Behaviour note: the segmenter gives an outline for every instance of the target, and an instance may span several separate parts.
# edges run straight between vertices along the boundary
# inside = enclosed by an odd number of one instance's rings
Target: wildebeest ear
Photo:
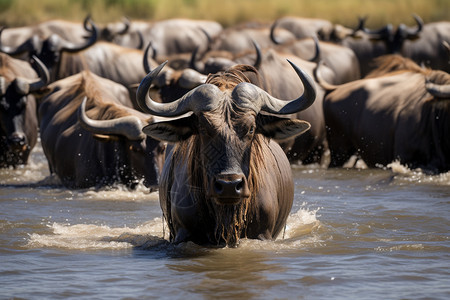
[[[147,135],[155,139],[166,142],[173,143],[179,142],[187,139],[194,133],[195,129],[191,124],[195,124],[194,116],[192,115],[187,117],[179,118],[172,120],[152,123],[144,127],[142,131]]]
[[[273,139],[277,141],[281,141],[292,138],[302,134],[308,130],[312,126],[306,121],[296,119],[282,118],[276,116],[270,115],[265,115],[259,114],[257,118],[257,131],[267,137]]]

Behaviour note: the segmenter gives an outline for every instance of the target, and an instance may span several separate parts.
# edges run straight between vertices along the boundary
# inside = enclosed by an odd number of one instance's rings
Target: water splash
[[[284,235],[284,239],[289,239],[303,236],[311,233],[313,227],[317,226],[319,221],[317,219],[317,213],[319,210],[319,208],[312,210],[302,207],[296,212],[289,215],[286,225],[286,229]],[[307,205],[303,202],[303,206]]]
[[[167,226],[163,222],[161,218],[156,218],[133,228],[125,226],[116,228],[104,225],[84,224],[78,224],[72,225],[68,224],[54,223],[48,225],[51,232],[43,234],[33,233],[29,235],[28,242],[26,246],[30,248],[43,248],[41,247],[81,250],[118,249],[129,249],[134,247],[149,248],[167,242],[162,236],[167,235]],[[281,243],[286,248],[291,248],[293,243],[298,246],[298,239],[308,238],[313,230],[319,225],[316,216],[318,209],[311,211],[305,208],[301,208],[296,212],[292,213],[288,218],[284,235],[280,233],[280,237],[274,241],[243,240],[243,247],[257,248],[262,247],[266,249],[272,247],[279,249]]]
[[[149,192],[149,188],[146,188],[142,183],[137,185],[135,189],[133,190],[128,189],[126,186],[118,184],[111,187],[103,187],[99,190],[94,188],[78,192],[79,197],[83,198],[87,200],[106,201],[116,200],[123,201],[141,202],[150,201],[159,201],[159,196],[158,192]]]
[[[296,212],[291,213],[288,218],[286,223],[285,232],[280,234],[275,241],[266,241],[246,239],[241,240],[239,247],[248,250],[259,250],[279,252],[280,251],[287,251],[313,248],[322,246],[323,242],[321,236],[317,232],[321,226],[320,222],[317,218],[317,214],[319,208],[311,210],[306,207],[306,203],[303,203],[302,207]]]
[[[127,249],[142,246],[156,241],[163,242],[163,223],[160,217],[133,228],[125,226],[124,227],[114,228],[104,225],[82,224],[70,225],[66,224],[54,223],[48,226],[52,232],[48,234],[40,234],[34,233],[29,235],[27,247],[34,248],[40,248],[44,247],[53,248],[59,248],[79,250],[119,249]]]
[[[432,175],[428,174],[420,169],[411,169],[407,166],[403,165],[397,160],[385,166],[386,168],[391,169],[394,174],[394,178],[400,181],[420,183],[430,183],[438,185],[450,185],[450,172],[443,173]]]

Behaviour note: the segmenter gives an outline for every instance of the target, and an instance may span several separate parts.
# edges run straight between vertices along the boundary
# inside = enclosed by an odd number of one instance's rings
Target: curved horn
[[[372,30],[365,27],[365,21],[367,20],[367,16],[365,17],[359,17],[359,23],[358,27],[356,31],[360,30],[369,35],[371,39],[389,39],[392,34],[393,28],[392,24],[388,24],[385,26],[381,28],[376,30]]]
[[[354,33],[357,33],[355,32],[362,30],[360,31],[364,31],[365,27],[365,23],[368,17],[369,16],[358,16],[358,24],[357,28],[354,29]]]
[[[149,90],[153,81],[158,75],[161,70],[167,63],[167,61],[165,61],[146,76],[141,82],[138,88],[136,99],[139,106],[144,112],[157,116],[166,117],[176,117],[191,111],[210,110],[214,107],[214,99],[218,99],[216,93],[220,92],[216,86],[209,84],[203,84],[190,91],[180,98],[170,103],[159,103],[152,100],[149,95]],[[191,100],[195,98],[196,99],[195,103]],[[191,96],[195,93],[195,97]]]
[[[143,79],[137,91],[137,102],[143,111],[157,116],[168,117],[178,116],[191,111],[195,112],[203,110],[212,110],[215,106],[215,101],[219,98],[221,93],[217,86],[210,84],[203,84],[189,92],[174,102],[166,103],[158,103],[153,101],[149,96],[148,91],[154,78],[155,78],[167,62],[166,61],[151,72]],[[265,112],[277,114],[292,114],[307,108],[315,101],[316,95],[315,85],[311,78],[297,66],[288,60],[288,61],[294,69],[304,85],[304,92],[301,96],[294,100],[288,101],[278,99],[270,95],[260,88],[250,83],[241,83],[233,90],[233,94],[240,98],[248,98],[250,93],[251,99],[261,101],[255,105]]]
[[[197,56],[201,45],[199,45],[193,50],[189,63],[189,68],[201,73],[205,73],[204,72],[205,67],[203,63],[199,62]],[[211,50],[211,45],[213,41],[213,40],[210,35],[203,27],[199,27],[199,29],[203,32],[206,37],[207,41],[207,46],[203,53],[203,56],[209,51]]]
[[[405,29],[405,30],[407,34],[407,38],[413,38],[415,37],[422,31],[423,27],[423,21],[418,15],[414,14],[413,13],[413,18],[414,18],[417,24],[417,28],[409,28]]]
[[[151,47],[152,51],[152,54],[151,58],[155,61],[157,61],[157,57],[158,53],[157,54],[157,49],[153,44]]]
[[[77,112],[80,125],[86,130],[91,132],[95,134],[116,135],[121,135],[125,137],[130,140],[142,140],[145,138],[145,134],[142,131],[143,124],[139,118],[135,116],[127,116],[115,119],[109,120],[95,120],[91,119],[87,116],[85,111],[86,107],[87,97],[84,98]]]
[[[36,81],[29,84],[29,91],[32,92],[36,91],[40,89],[48,84],[50,80],[50,78],[48,70],[44,64],[37,57],[33,55],[32,57],[32,61],[33,65],[37,68],[38,74],[40,78]]]
[[[338,86],[339,85],[334,85],[327,82],[322,76],[322,74],[319,69],[324,65],[324,63],[321,59],[317,64],[313,71],[313,72],[315,79],[321,87],[327,91],[331,91],[336,89]]]
[[[87,32],[91,33],[88,40],[82,45],[76,45],[66,40],[61,39],[61,51],[72,52],[76,52],[81,51],[89,47],[94,44],[97,40],[99,35],[98,28],[89,16],[87,16],[84,21],[84,27]],[[88,24],[89,23],[91,27],[89,29]]]
[[[122,35],[127,33],[129,30],[131,22],[129,18],[125,16],[124,18],[123,16],[123,20],[124,28],[116,33],[119,35]]]
[[[289,60],[288,61],[292,66],[302,82],[304,87],[304,93],[296,99],[288,101],[279,99],[272,96],[268,93],[260,88],[250,83],[240,83],[233,91],[233,96],[240,98],[250,98],[254,101],[259,99],[259,103],[255,103],[256,108],[260,107],[260,110],[269,113],[280,115],[284,115],[293,114],[298,112],[304,110],[314,103],[316,96],[316,91],[314,83],[310,76]]]
[[[137,30],[136,33],[138,37],[138,44],[136,48],[137,49],[142,49],[142,48],[144,45],[144,37],[141,31],[139,30]]]
[[[207,52],[210,48],[212,41],[212,39],[209,33],[202,27],[200,27],[200,29],[204,34],[205,35],[207,40],[207,45],[206,50]]]
[[[143,63],[144,69],[146,73],[150,73],[151,71],[151,66],[149,62],[148,53],[151,48],[154,53],[154,48],[152,47],[152,43],[151,40],[145,49],[143,57]]]
[[[288,61],[292,66],[302,82],[304,89],[303,94],[296,99],[289,101],[281,100],[274,97],[270,95],[266,92],[261,89],[262,93],[264,96],[265,100],[264,104],[261,109],[266,112],[278,114],[285,114],[283,115],[292,114],[304,110],[313,104],[315,100],[316,96],[316,90],[314,82],[307,73],[302,70],[297,66],[289,60]]]
[[[434,84],[436,83],[427,82],[425,86],[428,92],[434,96],[440,98],[450,98],[450,84],[442,85]]]
[[[190,68],[198,72],[203,73],[204,71],[204,65],[203,63],[201,67],[199,61],[197,61],[197,55],[199,48],[199,46],[197,46],[192,53],[189,64],[189,68]]]
[[[252,38],[252,42],[255,48],[256,52],[256,59],[253,66],[257,69],[259,69],[261,65],[262,61],[262,52],[260,47],[258,43],[253,39]]]
[[[318,63],[321,57],[319,41],[317,37],[318,36],[313,36],[312,38],[314,42],[315,48],[315,52],[313,57],[309,59],[310,62],[314,62]]]
[[[274,44],[279,45],[283,44],[282,42],[275,37],[275,29],[278,25],[280,19],[276,19],[278,20],[274,21],[270,29],[270,37]]]

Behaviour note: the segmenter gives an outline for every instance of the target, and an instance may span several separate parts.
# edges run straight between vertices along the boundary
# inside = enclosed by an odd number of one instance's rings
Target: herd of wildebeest
[[[362,17],[353,29],[321,19],[282,17],[271,23],[249,22],[225,28],[215,21],[183,19],[156,21],[119,21],[98,26],[89,16],[81,23],[55,20],[24,27],[0,29],[0,115],[1,126],[0,167],[8,168],[26,164],[39,136],[51,175],[56,175],[65,187],[74,189],[106,186],[118,183],[133,188],[141,182],[150,189],[158,189],[162,211],[170,230],[170,240],[174,242],[191,241],[202,244],[237,245],[240,237],[273,239],[282,231],[292,206],[294,191],[291,163],[326,163],[329,168],[348,166],[350,157],[359,157],[369,167],[385,166],[393,161],[434,174],[450,171],[450,21],[425,23],[414,14],[415,26],[388,25],[378,29],[368,29]]]

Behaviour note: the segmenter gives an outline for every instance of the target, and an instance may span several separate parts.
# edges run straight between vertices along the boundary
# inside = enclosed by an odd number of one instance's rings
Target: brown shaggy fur
[[[367,74],[365,78],[374,78],[389,74],[390,75],[400,72],[407,71],[411,71],[424,74],[427,74],[432,71],[430,69],[422,68],[413,61],[400,55],[395,54],[391,55],[384,55],[374,59],[374,62],[377,68]]]
[[[1,76],[5,77],[6,80],[9,81],[13,80],[15,76],[13,75],[16,75],[12,72],[10,64],[10,60],[8,56],[5,54],[0,54],[0,72]]]
[[[73,76],[73,81],[71,84],[69,89],[64,91],[69,103],[55,115],[55,120],[58,121],[65,120],[75,113],[85,96],[87,97],[86,109],[88,116],[92,117],[95,116],[95,119],[104,120],[112,119],[122,117],[127,115],[125,111],[120,109],[115,109],[116,105],[112,103],[108,103],[107,95],[98,87],[97,76],[88,71],[83,71],[77,76]]]
[[[218,86],[222,90],[231,90],[237,85],[242,82],[249,82],[261,87],[262,80],[260,75],[258,71],[253,66],[247,65],[237,65],[224,72],[215,74],[210,74],[205,82]]]
[[[8,82],[13,81],[16,77],[35,78],[34,72],[28,62],[12,58],[8,55],[0,52],[0,76],[4,77]]]
[[[264,157],[271,154],[264,151],[267,147],[268,140],[260,135],[256,135],[251,143],[248,184],[252,195],[237,205],[218,205],[206,197],[205,192],[208,178],[201,157],[204,155],[199,135],[194,135],[185,141],[178,143],[175,147],[170,174],[172,174],[176,164],[182,161],[187,162],[190,174],[189,181],[190,192],[194,197],[201,213],[199,217],[210,228],[214,228],[210,238],[211,242],[224,243],[229,246],[236,246],[240,238],[246,236],[245,228],[247,223],[258,220],[252,220],[251,216],[257,216],[256,201],[255,197],[260,186],[265,184],[258,173],[266,168]],[[238,83],[250,81],[244,72],[257,72],[252,66],[238,66],[220,74],[210,75],[206,82],[216,85],[223,90],[232,90]],[[222,103],[221,107],[214,111],[203,113],[205,118],[214,124],[219,119],[223,122],[223,115],[228,123],[245,120],[246,113],[238,108],[233,109],[231,103]],[[173,236],[173,227],[171,223],[170,206],[171,200],[167,199],[166,212],[170,215],[166,217]],[[227,142],[232,142],[232,138]]]

